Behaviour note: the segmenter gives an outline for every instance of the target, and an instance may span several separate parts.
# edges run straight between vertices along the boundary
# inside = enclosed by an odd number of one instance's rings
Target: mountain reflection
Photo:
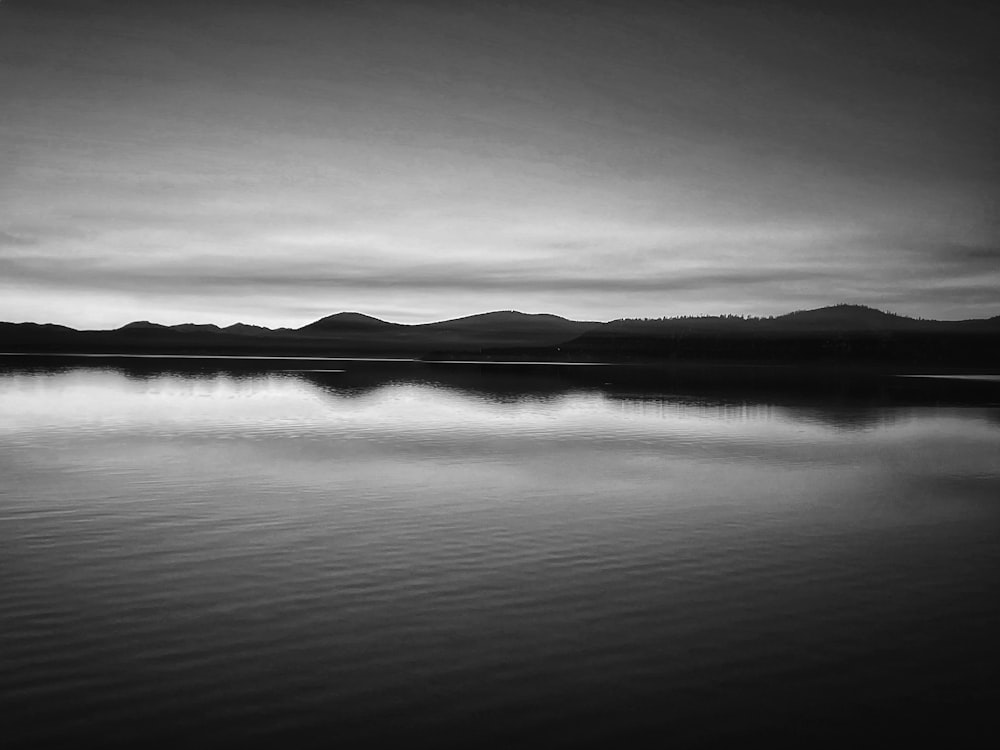
[[[428,363],[413,361],[120,358],[8,358],[0,358],[0,377],[45,376],[86,379],[87,373],[119,376],[147,393],[168,389],[227,389],[236,394],[274,387],[275,383],[295,383],[329,401],[359,401],[399,387],[423,387],[479,403],[495,405],[555,404],[573,395],[591,395],[647,415],[658,412],[665,416],[695,411],[727,420],[775,418],[839,430],[865,430],[896,423],[906,416],[898,407],[929,405],[985,405],[997,402],[1000,384],[957,380],[901,378],[878,372],[810,371],[788,368],[700,368],[691,366],[667,368],[616,366],[568,366],[549,364]],[[988,409],[985,417],[995,423],[998,417]]]
[[[448,370],[417,369],[409,374],[381,371],[377,368],[350,368],[341,373],[291,372],[287,374],[331,396],[353,398],[374,393],[393,386],[414,385],[451,393],[467,399],[494,404],[511,404],[556,402],[573,391],[587,390],[585,386],[565,382],[558,374],[520,373],[505,371],[481,371],[468,368]]]
[[[782,405],[770,402],[673,396],[665,397],[650,396],[641,398],[631,397],[618,399],[624,408],[640,413],[645,417],[656,416],[663,418],[675,417],[687,412],[696,411],[703,416],[713,416],[724,421],[752,421],[756,422],[777,420],[821,426],[839,431],[861,431],[893,426],[907,419],[907,410],[837,404],[804,406],[798,405]]]

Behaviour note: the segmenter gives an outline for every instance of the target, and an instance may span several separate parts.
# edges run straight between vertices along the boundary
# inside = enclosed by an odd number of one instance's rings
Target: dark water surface
[[[784,399],[754,391],[691,392],[672,382],[629,384],[606,372],[568,376],[561,369],[342,362],[255,364],[0,359],[0,747],[33,746],[42,742],[214,746],[252,742],[355,746],[386,739],[405,745],[635,744],[643,736],[658,745],[745,741],[830,742],[994,736],[1000,639],[1000,407],[986,403],[914,403],[819,389]]]

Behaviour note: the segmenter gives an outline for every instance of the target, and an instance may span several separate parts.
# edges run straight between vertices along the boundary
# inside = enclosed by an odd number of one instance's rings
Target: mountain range
[[[225,326],[189,323],[169,326],[141,320],[110,330],[78,330],[54,324],[0,323],[0,351],[6,352],[282,356],[385,356],[451,360],[458,359],[576,361],[653,361],[687,359],[710,360],[936,362],[962,364],[1000,364],[1000,317],[959,321],[940,321],[911,318],[857,305],[837,305],[771,317],[713,316],[613,320],[609,322],[575,321],[554,315],[499,311],[431,323],[410,325],[389,322],[357,312],[339,312],[298,328],[269,328],[241,323]]]

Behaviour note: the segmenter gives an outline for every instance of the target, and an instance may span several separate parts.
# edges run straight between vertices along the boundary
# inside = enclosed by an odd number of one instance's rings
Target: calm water
[[[8,358],[0,364],[0,744],[7,747],[50,740],[137,744],[156,739],[198,746],[255,740],[323,745],[381,740],[477,746],[543,740],[550,746],[630,741],[651,729],[658,744],[774,739],[846,740],[992,732],[1000,655],[1000,409],[995,406],[893,406],[801,396],[790,403],[630,388],[603,374],[582,383],[549,369],[340,362],[251,366],[89,361],[39,365]]]

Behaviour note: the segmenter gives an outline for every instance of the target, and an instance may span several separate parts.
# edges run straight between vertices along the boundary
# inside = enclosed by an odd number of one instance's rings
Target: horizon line
[[[538,316],[553,317],[575,323],[605,324],[620,321],[653,321],[722,318],[740,318],[746,320],[764,320],[778,318],[798,313],[845,307],[864,309],[894,317],[919,321],[958,322],[972,320],[988,320],[999,317],[1000,314],[973,318],[932,318],[902,314],[868,304],[840,302],[816,307],[798,308],[782,313],[767,315],[729,313],[711,314],[684,314],[664,316],[626,316],[611,318],[607,320],[585,320],[566,317],[552,312],[526,312],[514,309],[498,309],[415,323],[401,323],[354,310],[342,310],[310,320],[297,327],[283,326],[272,326],[249,322],[246,318],[224,325],[218,323],[186,321],[178,323],[158,323],[145,318],[134,318],[115,327],[105,328],[77,328],[72,325],[50,321],[40,322],[35,320],[1,321],[10,324],[55,325],[79,331],[116,331],[131,325],[142,324],[172,328],[185,325],[214,326],[222,330],[233,326],[244,325],[275,331],[284,330],[297,330],[329,318],[344,315],[356,315],[378,322],[397,326],[414,327],[458,321],[489,315],[509,313],[533,317]]]

